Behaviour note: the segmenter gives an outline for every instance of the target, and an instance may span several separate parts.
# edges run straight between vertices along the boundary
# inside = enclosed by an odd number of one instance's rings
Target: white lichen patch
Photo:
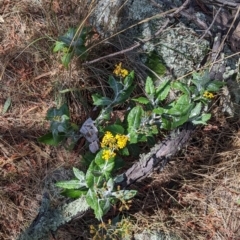
[[[175,27],[166,29],[159,37],[155,44],[155,48],[159,55],[161,55],[166,65],[172,72],[175,78],[180,77],[193,70],[203,59],[207,52],[209,48],[209,42],[204,40],[199,41],[199,38],[193,30],[186,27],[180,23]]]

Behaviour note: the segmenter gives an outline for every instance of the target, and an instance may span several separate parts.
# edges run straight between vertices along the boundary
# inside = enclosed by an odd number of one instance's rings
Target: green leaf
[[[196,105],[191,111],[189,118],[197,117],[201,112],[202,108],[202,103],[200,102],[196,104]]]
[[[70,113],[68,107],[68,106],[65,102],[59,109],[55,108],[52,108],[48,110],[46,119],[49,120],[54,120],[54,117],[63,117],[61,116],[66,115],[68,118],[69,120]],[[66,119],[66,117],[63,118]]]
[[[188,95],[190,95],[190,91],[188,86],[185,84],[179,81],[174,81],[172,84],[172,88],[179,90],[185,94]]]
[[[74,167],[73,168],[73,172],[75,176],[75,177],[81,181],[85,181],[85,173]]]
[[[87,190],[70,189],[65,189],[61,194],[67,197],[74,198],[72,199],[78,198],[82,196],[87,194]]]
[[[100,206],[99,207],[98,198],[96,192],[93,191],[95,190],[89,189],[86,195],[86,200],[88,204],[94,211],[95,216],[99,221],[103,215],[103,212]]]
[[[151,102],[146,98],[144,97],[140,97],[138,98],[133,98],[132,100],[139,103],[143,104],[147,104]]]
[[[167,112],[167,110],[161,107],[157,107],[159,108],[154,108],[153,111],[153,113],[159,114],[160,115]]]
[[[98,166],[96,165],[95,161],[92,161],[86,173],[86,181],[88,188],[90,188],[94,186],[95,178],[94,173],[93,175],[94,171],[99,170]]]
[[[207,123],[206,122],[211,118],[211,114],[209,113],[207,114],[205,113],[203,114],[196,119],[191,122],[196,125],[199,124],[201,124],[206,125]]]
[[[121,125],[115,124],[111,125],[110,125],[104,128],[104,132],[109,131],[115,135],[116,134],[124,134],[124,129]]]
[[[119,153],[123,156],[129,156],[129,152],[127,147],[123,147],[125,148],[119,150]]]
[[[101,199],[99,202],[99,208],[101,208],[101,211],[99,211],[99,216],[100,218],[108,212],[111,206],[110,199],[108,198],[104,199]],[[100,215],[102,211],[102,216],[100,216]],[[96,217],[96,214],[95,215]]]
[[[118,96],[120,92],[123,88],[123,87],[122,83],[119,82],[115,80],[116,79],[112,76],[110,76],[108,82],[108,83],[113,90],[116,97],[117,96]]]
[[[114,187],[114,182],[112,178],[111,178],[107,181],[107,185],[108,191],[112,191]]]
[[[113,170],[117,170],[121,168],[125,165],[125,162],[121,157],[117,156],[115,158],[115,162]]]
[[[181,95],[179,98],[178,98],[176,102],[174,102],[174,106],[170,109],[166,113],[174,116],[178,116],[185,115],[188,110],[189,112],[190,107],[192,107],[192,105],[190,103],[190,99],[188,95],[186,94]]]
[[[225,84],[224,82],[216,81],[211,81],[207,86],[206,90],[210,92],[218,92],[220,88],[224,86]]]
[[[160,101],[161,101],[165,100],[169,93],[171,85],[170,87],[170,81],[164,81],[157,87],[156,92],[156,98]]]
[[[63,50],[66,46],[64,42],[60,41],[56,41],[53,51],[53,52],[57,52]]]
[[[127,118],[128,124],[128,131],[130,139],[130,143],[136,143],[137,141],[138,136],[136,131],[140,126],[142,117],[144,114],[144,112],[141,106],[136,106],[130,111]]]
[[[104,160],[102,157],[103,149],[99,152],[98,153],[95,158],[95,162],[98,167],[99,167],[99,171],[107,176],[111,172],[114,167],[114,157],[113,157],[108,160]]]
[[[133,86],[128,86],[126,89],[125,87],[123,92],[122,90],[116,99],[116,103],[122,103],[129,99],[129,98],[135,87],[135,85],[131,85]]]
[[[2,114],[5,114],[8,110],[11,105],[11,97],[8,97],[4,104],[2,111]]]
[[[145,91],[149,96],[152,100],[153,99],[155,92],[155,87],[153,82],[151,78],[149,77],[147,77],[145,85]]]
[[[67,181],[61,181],[56,183],[55,185],[58,187],[60,187],[66,189],[78,189],[86,186],[87,185],[83,184],[78,180],[71,180]]]
[[[68,47],[73,46],[77,45],[76,44],[76,42],[74,45],[74,37],[76,33],[76,28],[69,28],[67,32],[62,36],[59,37],[59,40],[65,43]],[[82,45],[83,44],[83,40],[81,38],[80,40],[79,45]]]
[[[64,134],[64,136],[62,135],[58,135],[54,138],[52,133],[47,133],[49,134],[45,134],[45,135],[38,138],[38,142],[44,143],[49,145],[56,146],[66,138]]]
[[[144,114],[144,112],[141,106],[135,106],[129,113],[127,118],[128,124],[128,128],[130,132],[131,130],[132,129],[136,129],[134,130],[138,129],[141,123],[141,119]]]
[[[83,158],[84,162],[84,165],[88,167],[95,158],[96,153],[95,155],[95,153],[90,153],[92,152],[88,151],[84,154]]]
[[[73,52],[68,52],[66,53],[62,56],[61,61],[65,68],[68,68],[68,66],[73,56]]]
[[[164,75],[166,71],[166,67],[165,67],[164,63],[161,58],[155,51],[154,51],[150,53],[148,58],[147,61],[146,65],[153,71],[158,75],[160,76]],[[154,75],[153,77],[155,77]]]
[[[192,77],[191,81],[197,88],[198,92],[202,92],[200,91],[205,90],[205,86],[210,82],[210,78],[209,71],[205,71],[204,73],[198,73],[194,72],[192,75]]]
[[[107,97],[103,97],[98,94],[94,94],[92,95],[93,103],[94,105],[99,106],[107,106],[111,104],[112,104],[112,100],[111,99]]]
[[[175,129],[180,126],[187,122],[189,119],[189,113],[184,114],[186,115],[182,115],[178,117],[173,117],[172,120],[173,118],[172,122],[171,127],[172,130]]]
[[[124,86],[127,87],[131,86],[133,84],[134,76],[134,71],[132,71],[125,77],[124,82]]]

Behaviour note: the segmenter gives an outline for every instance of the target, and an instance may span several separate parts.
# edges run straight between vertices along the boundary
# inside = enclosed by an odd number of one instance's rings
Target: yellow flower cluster
[[[109,148],[103,150],[103,156],[102,154],[103,159],[108,160],[112,157],[115,157],[116,153],[114,151],[119,149],[123,149],[127,144],[128,139],[129,140],[128,136],[119,134],[116,134],[116,136],[113,136],[113,134],[111,132],[107,131],[104,136],[101,142],[101,147],[104,148]]]
[[[114,148],[116,144],[116,140],[112,133],[108,131],[107,131],[104,136],[102,140],[101,145],[102,148],[107,147],[111,148],[112,149]]]
[[[203,94],[203,97],[210,99],[214,98],[214,95],[211,93],[207,91],[206,90]]]
[[[107,161],[111,158],[116,156],[116,153],[109,149],[104,149],[103,151],[102,158]]]
[[[114,69],[113,73],[117,76],[125,78],[129,73],[127,69],[122,68],[122,63],[120,62],[119,64],[115,65],[115,69]]]
[[[128,136],[124,135],[117,134],[115,137],[116,141],[117,139],[117,144],[118,148],[123,149],[126,145],[128,140],[129,140]]]

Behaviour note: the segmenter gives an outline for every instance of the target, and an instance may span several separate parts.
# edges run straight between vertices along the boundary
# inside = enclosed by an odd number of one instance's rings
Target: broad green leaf
[[[135,87],[134,85],[130,86],[126,87],[128,88],[123,87],[125,88],[121,91],[119,93],[115,98],[114,101],[116,103],[122,103],[126,101],[130,96],[132,92]]]
[[[94,211],[95,216],[99,221],[103,215],[103,212],[100,206],[99,207],[98,198],[96,192],[93,191],[95,190],[89,189],[86,195],[86,200],[88,204]]]
[[[163,115],[162,117],[162,121],[161,128],[167,130],[171,130],[171,119],[168,118],[167,115]]]
[[[141,119],[144,114],[144,112],[141,106],[135,106],[129,113],[127,118],[128,124],[128,131],[130,132],[132,129],[137,130],[139,127],[141,123]]]
[[[119,150],[119,153],[123,156],[129,156],[129,152],[127,147],[124,148]]]
[[[203,114],[197,118],[197,119],[192,121],[193,124],[198,125],[196,124],[201,124],[206,125],[208,120],[211,118],[211,114],[209,113],[205,114],[207,113],[205,113]]]
[[[68,68],[68,66],[73,56],[73,52],[66,52],[68,53],[63,53],[65,54],[61,57],[61,61],[65,68]]]
[[[8,97],[4,104],[2,111],[2,114],[5,114],[8,110],[11,105],[11,97]]]
[[[194,72],[192,75],[192,77],[191,81],[197,88],[199,92],[200,92],[205,89],[205,87],[210,81],[210,76],[208,71],[203,72],[205,73],[198,73]]]
[[[107,106],[111,104],[112,104],[112,100],[111,99],[107,97],[103,97],[98,94],[94,94],[92,95],[93,103],[94,105],[99,106]]]
[[[88,151],[84,154],[83,158],[83,162],[86,167],[88,167],[95,158],[96,154],[94,153],[90,153],[92,152]]]
[[[125,162],[121,157],[117,156],[115,158],[115,162],[113,170],[117,170],[122,168],[125,164]]]
[[[83,45],[81,46],[77,46],[79,47],[74,48],[74,52],[76,55],[76,56],[80,57],[81,60],[85,60],[88,54],[87,53],[87,48]]]
[[[85,173],[74,167],[73,168],[73,172],[75,176],[75,177],[81,181],[85,181]]]
[[[110,158],[109,160],[105,160],[102,158],[102,154],[103,150],[99,151],[95,158],[95,162],[99,168],[99,171],[103,174],[110,173],[114,167],[114,157]]]
[[[207,86],[206,90],[212,92],[218,92],[220,88],[224,86],[225,84],[223,82],[217,81],[211,81]]]
[[[103,199],[99,201],[99,208],[101,208],[102,212],[102,216],[100,216],[101,212],[100,210],[99,212],[99,216],[100,218],[108,212],[111,206],[110,199],[108,198],[104,199]]]
[[[107,181],[107,185],[108,191],[112,191],[114,187],[114,182],[112,178],[111,178]]]
[[[160,115],[167,112],[167,110],[163,108],[159,107],[158,108],[154,108],[153,111],[153,113],[159,114]]]
[[[138,135],[135,129],[131,129],[133,130],[129,131],[129,139],[131,140],[129,140],[131,144],[134,144],[138,142]]]
[[[107,161],[102,158],[103,150],[105,149],[100,149],[102,150],[98,152],[95,158],[95,160],[94,160],[97,165],[97,166],[104,165]]]
[[[153,82],[151,78],[149,77],[147,77],[145,85],[145,91],[150,98],[153,99],[155,92],[155,87]]]
[[[196,104],[196,105],[191,111],[189,118],[197,117],[201,112],[202,108],[202,103],[200,102]]]
[[[110,125],[104,128],[104,132],[109,131],[115,135],[116,134],[124,134],[124,129],[121,125],[115,124],[111,125]]]
[[[154,51],[150,53],[146,64],[148,67],[158,75],[161,76],[165,74],[166,70],[166,66],[164,64],[163,59],[162,61],[160,56],[158,56],[158,54]],[[155,77],[153,74],[153,78]]]
[[[175,129],[180,126],[187,122],[189,119],[189,113],[184,114],[186,115],[182,115],[178,117],[173,117],[172,120],[173,118],[172,122],[171,127],[172,130]]]
[[[127,87],[132,85],[133,84],[134,76],[134,71],[132,71],[125,77],[124,81],[124,85]]]
[[[141,104],[147,104],[151,102],[146,98],[144,97],[138,97],[140,98],[133,98],[132,100]]]
[[[70,189],[69,189],[65,189],[61,194],[67,197],[74,198],[78,198],[82,196],[87,194],[87,190]]]
[[[175,116],[178,116],[185,115],[188,110],[189,112],[190,107],[192,107],[192,105],[190,103],[190,99],[188,95],[186,94],[184,94],[178,98],[173,107],[168,110],[167,113],[168,114]]]
[[[58,187],[60,187],[66,189],[78,189],[86,186],[87,185],[83,184],[78,180],[71,180],[67,181],[61,181],[56,183],[55,185]]]
[[[78,46],[83,45],[83,41],[82,39],[78,37],[77,42],[75,38],[74,40],[74,37],[77,38],[77,36],[75,36],[76,32],[76,28],[69,28],[67,32],[62,36],[59,37],[59,40],[65,43],[68,47],[73,46]]]
[[[122,83],[119,82],[115,80],[116,79],[112,76],[110,76],[108,82],[108,83],[113,90],[115,95],[115,96],[119,96],[118,95],[123,88],[123,87]]]
[[[179,81],[174,81],[172,84],[172,88],[179,90],[185,94],[190,95],[189,87],[185,84]]]
[[[171,87],[170,85],[170,81],[164,81],[157,87],[156,92],[156,98],[160,101],[161,101],[165,100],[169,93]]]
[[[38,142],[44,143],[49,145],[56,146],[65,139],[65,135],[63,136],[64,135],[59,135],[55,138],[54,138],[52,133],[47,133],[49,134],[45,134],[45,135],[38,138]]]
[[[65,43],[61,41],[56,41],[53,51],[53,52],[57,52],[60,51],[66,47]]]
[[[86,181],[88,188],[90,188],[94,186],[94,183],[95,177],[93,173],[95,170],[99,170],[98,166],[96,165],[95,161],[92,161],[86,173]]]

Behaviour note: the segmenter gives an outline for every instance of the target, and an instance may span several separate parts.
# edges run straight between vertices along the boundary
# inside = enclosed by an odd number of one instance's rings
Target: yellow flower
[[[111,132],[107,131],[104,136],[102,140],[101,145],[102,148],[107,147],[114,148],[114,147],[116,144],[116,140],[112,134]]]
[[[127,69],[122,68],[122,63],[120,62],[119,64],[115,65],[115,69],[114,69],[113,73],[117,76],[125,78],[129,73]]]
[[[104,149],[102,154],[102,158],[107,161],[111,158],[117,156],[115,155],[117,154],[112,151],[108,149]]]
[[[117,142],[117,147],[121,149],[123,149],[126,145],[128,140],[129,140],[128,136],[124,135],[117,134],[115,138],[116,138]]]
[[[207,91],[205,91],[203,95],[203,97],[210,99],[214,98],[214,95],[211,93]]]

